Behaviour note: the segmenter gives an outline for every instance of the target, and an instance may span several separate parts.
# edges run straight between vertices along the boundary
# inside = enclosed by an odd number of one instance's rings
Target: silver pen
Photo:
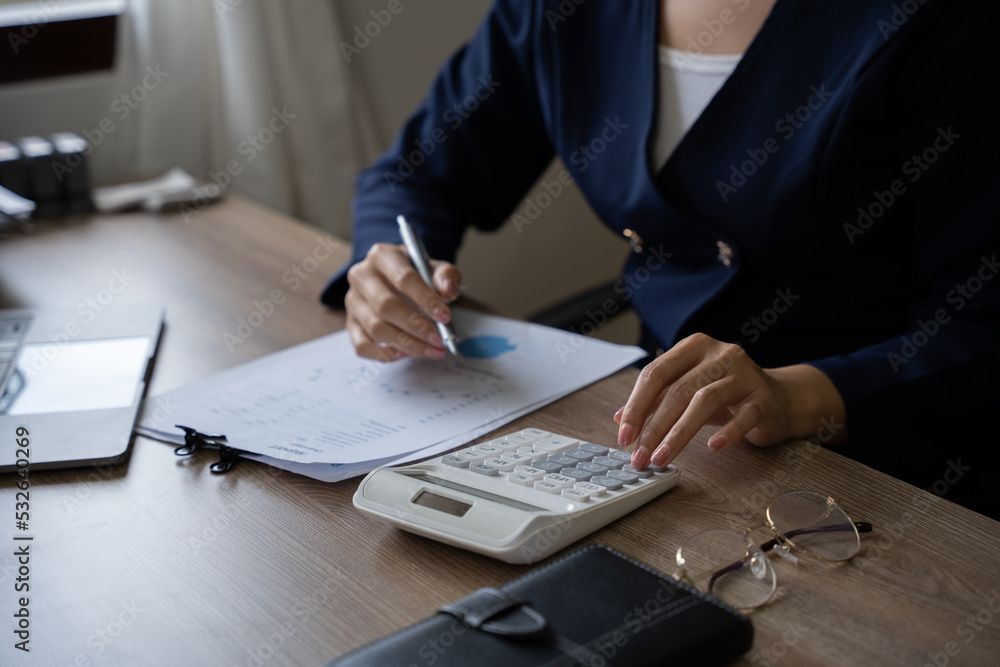
[[[434,288],[429,256],[424,245],[419,237],[403,215],[397,215],[397,221],[401,236],[411,261],[427,285],[433,290]],[[457,338],[452,328],[448,325],[435,321],[438,330],[444,344],[449,352],[458,357]]]

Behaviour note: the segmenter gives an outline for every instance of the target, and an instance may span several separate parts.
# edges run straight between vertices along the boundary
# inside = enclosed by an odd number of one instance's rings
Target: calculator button
[[[499,456],[504,450],[498,447],[491,445],[488,443],[484,443],[474,447],[475,450],[493,457]]]
[[[606,467],[610,469],[620,469],[626,462],[616,458],[605,456],[600,457],[594,457],[592,462]]]
[[[442,463],[445,465],[461,468],[467,468],[469,465],[469,460],[455,455],[446,455],[441,458]]]
[[[606,456],[617,459],[622,461],[625,463],[630,463],[632,455],[628,452],[620,450],[611,450]]]
[[[599,497],[605,495],[607,490],[606,487],[588,482],[579,482],[574,485],[574,489],[588,494],[593,497]]]
[[[609,476],[599,475],[591,478],[590,483],[592,483],[603,487],[609,490],[617,490],[623,488],[623,483],[621,480],[615,479]]]
[[[523,486],[533,487],[536,479],[527,475],[519,473],[514,473],[507,476],[507,482]]]
[[[564,488],[561,494],[563,498],[573,501],[580,502],[587,502],[591,499],[588,493],[573,489]]]
[[[485,460],[489,456],[474,449],[467,449],[455,453],[456,456],[466,459],[471,463],[479,463]]]
[[[648,478],[653,476],[654,471],[649,467],[647,467],[642,470],[635,470],[630,464],[622,467],[621,471],[637,475],[641,478]]]
[[[571,466],[575,466],[579,461],[579,459],[561,454],[555,455],[549,455],[548,460],[554,463],[561,465],[565,467]]]
[[[547,474],[542,480],[554,484],[564,488],[571,488],[575,485],[576,481],[574,478],[559,474]]]
[[[519,434],[536,440],[540,440],[551,436],[552,434],[548,431],[537,428],[529,428],[521,430]]]
[[[651,463],[645,469],[651,470],[656,473],[666,472],[669,468],[669,464],[662,466],[658,466]]]
[[[513,462],[519,465],[526,465],[531,463],[532,459],[529,457],[513,452],[505,452],[499,456],[501,458]]]
[[[518,453],[529,457],[533,460],[542,460],[548,458],[548,452],[536,448],[528,447],[523,447],[518,450]]]
[[[536,481],[533,488],[536,490],[554,494],[559,494],[563,488],[563,487],[553,483],[545,481]]]
[[[590,452],[580,449],[572,449],[564,452],[564,455],[572,457],[580,461],[590,461],[594,458],[594,454]]]
[[[502,473],[512,473],[515,469],[515,463],[496,457],[492,457],[483,461],[483,464],[497,468]]]
[[[605,455],[609,452],[609,448],[599,445],[592,443],[586,442],[580,444],[578,448],[596,455]]]
[[[581,462],[576,465],[577,469],[585,471],[592,474],[604,474],[612,468],[595,462]]]
[[[637,483],[639,479],[639,475],[621,470],[611,470],[605,476],[622,481],[625,484],[633,484]]]
[[[515,434],[501,437],[500,439],[503,443],[512,445],[515,444],[519,447],[530,447],[535,441],[535,439],[519,434]]]
[[[509,442],[504,438],[500,438],[491,440],[483,444],[487,444],[498,448],[502,451],[507,451],[516,452],[520,447],[527,446],[519,442]]]
[[[543,470],[547,473],[557,473],[567,467],[567,466],[548,460],[539,460],[541,461],[536,461],[531,464],[532,466]]]
[[[588,481],[593,475],[593,473],[575,467],[573,468],[564,468],[559,474],[572,478],[577,481]]]
[[[574,439],[561,436],[553,436],[536,442],[532,446],[556,454],[561,453],[578,445],[579,441]]]
[[[531,466],[523,465],[515,468],[515,473],[529,477],[535,480],[541,480],[547,472],[539,468]]]
[[[470,471],[488,476],[494,476],[498,475],[499,471],[496,467],[487,465],[483,463],[474,463],[469,466]]]

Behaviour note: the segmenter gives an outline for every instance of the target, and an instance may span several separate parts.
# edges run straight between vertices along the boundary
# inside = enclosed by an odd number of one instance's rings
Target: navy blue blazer
[[[498,0],[473,38],[447,62],[390,149],[358,178],[354,206],[354,262],[377,241],[399,242],[394,220],[400,212],[416,223],[432,256],[452,261],[467,226],[491,230],[503,223],[556,154],[606,226],[639,240],[640,252],[629,254],[618,287],[642,317],[646,349],[665,348],[695,331],[742,345],[764,367],[810,362],[831,377],[847,404],[851,455],[872,466],[996,516],[1000,505],[988,488],[998,469],[998,448],[979,427],[998,398],[995,379],[1000,377],[1000,319],[997,114],[981,93],[997,80],[987,50],[999,18],[996,3],[980,0],[780,0],[735,70],[660,171],[650,167],[650,145],[656,110],[658,0]],[[340,307],[346,287],[342,269],[322,296],[325,303]],[[706,44],[726,15],[696,38]]]

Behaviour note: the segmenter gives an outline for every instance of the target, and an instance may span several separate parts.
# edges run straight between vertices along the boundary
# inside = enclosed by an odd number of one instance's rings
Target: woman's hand
[[[724,424],[708,440],[711,451],[718,451],[744,438],[760,447],[772,446],[793,437],[807,437],[816,433],[824,419],[843,424],[845,417],[844,402],[830,379],[815,367],[800,365],[765,370],[759,367],[740,346],[721,342],[703,334],[694,334],[678,343],[643,369],[627,402],[614,416],[619,426],[618,444],[623,447],[636,443],[631,462],[635,469],[642,469],[652,461],[656,465],[665,465],[675,458],[705,424]]]
[[[447,324],[452,316],[447,304],[459,297],[460,273],[451,263],[432,260],[433,280],[437,291],[428,287],[410,261],[404,245],[376,244],[369,251],[364,259],[349,270],[347,276],[350,287],[345,297],[346,327],[359,356],[380,361],[392,361],[408,356],[442,359],[448,354],[435,325],[431,320]]]

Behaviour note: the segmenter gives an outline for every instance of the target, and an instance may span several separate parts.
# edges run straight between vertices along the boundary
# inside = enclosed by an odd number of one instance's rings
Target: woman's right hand
[[[441,359],[447,357],[447,351],[435,325],[431,320],[447,324],[451,318],[451,312],[447,304],[459,297],[460,274],[455,266],[447,262],[432,260],[431,265],[436,291],[427,286],[409,259],[404,246],[381,243],[373,246],[362,261],[351,267],[347,275],[349,286],[345,299],[347,318],[346,326],[356,351],[361,357],[383,361],[393,361],[407,356]]]

